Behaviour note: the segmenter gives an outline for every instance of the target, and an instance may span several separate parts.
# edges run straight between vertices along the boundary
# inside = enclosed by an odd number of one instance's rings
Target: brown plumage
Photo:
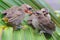
[[[25,15],[24,11],[20,10],[21,9],[17,6],[13,6],[15,7],[12,7],[7,10],[5,10],[3,14],[5,14],[4,18],[3,18],[5,22],[6,20],[5,19],[7,18],[7,23],[11,25],[12,27],[13,25],[13,29],[16,30],[19,28],[22,21],[23,20]]]
[[[25,16],[25,13],[31,13],[29,12],[25,12],[25,10],[30,11],[32,10],[32,7],[26,4],[21,5],[20,7],[18,6],[14,6],[4,11],[3,14],[5,15],[3,19],[5,21],[11,25],[12,25],[14,30],[20,29],[20,25]]]
[[[51,34],[53,33],[54,30],[55,32],[55,25],[48,17],[44,16],[43,12],[40,10],[37,11],[33,14],[31,15],[29,20],[28,21],[29,24],[32,24],[35,29],[42,30],[40,32]]]

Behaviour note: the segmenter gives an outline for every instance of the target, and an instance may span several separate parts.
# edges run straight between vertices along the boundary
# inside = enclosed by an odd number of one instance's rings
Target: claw
[[[40,31],[40,34],[45,33],[47,32],[44,31]]]
[[[23,29],[23,26],[19,25],[21,26],[16,26],[12,29],[17,30]]]

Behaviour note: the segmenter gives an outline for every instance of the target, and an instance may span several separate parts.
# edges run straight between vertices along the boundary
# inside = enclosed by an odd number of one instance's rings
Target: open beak
[[[8,19],[9,18],[5,17],[4,16],[3,21],[5,21],[5,23],[8,23]]]
[[[32,14],[32,11],[27,10],[29,11],[26,13]]]
[[[32,11],[28,10],[25,10],[26,13],[31,14],[32,14]]]

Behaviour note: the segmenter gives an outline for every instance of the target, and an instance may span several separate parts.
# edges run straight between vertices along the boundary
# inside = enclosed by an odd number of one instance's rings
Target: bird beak
[[[28,9],[27,13],[32,14],[32,11],[29,11]]]
[[[4,16],[3,21],[5,21],[6,24],[8,21],[8,19],[9,18],[5,17]]]
[[[28,10],[25,10],[26,13],[31,14],[32,14],[32,11]]]

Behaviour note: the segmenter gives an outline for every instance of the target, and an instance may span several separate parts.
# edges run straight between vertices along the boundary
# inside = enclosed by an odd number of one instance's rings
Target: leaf
[[[5,2],[12,6],[14,6],[12,5],[18,6],[17,3],[12,0],[7,1],[9,0],[2,0]]]
[[[13,29],[11,27],[7,27],[9,28],[5,28],[4,31],[3,29],[2,40],[13,40]]]
[[[2,27],[0,27],[0,40],[2,40]]]

